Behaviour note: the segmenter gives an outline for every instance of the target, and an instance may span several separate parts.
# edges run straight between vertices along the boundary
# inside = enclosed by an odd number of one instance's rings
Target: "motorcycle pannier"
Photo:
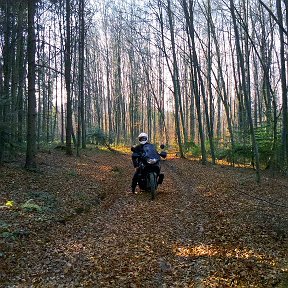
[[[164,179],[164,174],[162,173],[160,173],[158,179],[158,184],[162,184]]]

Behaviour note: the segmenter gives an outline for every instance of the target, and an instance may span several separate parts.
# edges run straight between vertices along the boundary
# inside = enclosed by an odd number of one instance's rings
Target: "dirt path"
[[[251,179],[251,174],[246,171],[217,167],[205,167],[195,162],[170,158],[162,164],[165,178],[155,201],[150,201],[147,193],[130,194],[130,182],[133,171],[129,156],[125,155],[106,153],[99,155],[93,154],[71,163],[65,159],[57,164],[63,172],[64,166],[75,172],[76,177],[62,179],[63,175],[55,174],[56,163],[50,175],[46,169],[45,180],[49,176],[51,181],[58,177],[58,192],[66,193],[67,199],[61,204],[63,208],[62,215],[52,221],[42,221],[38,232],[32,233],[19,244],[10,244],[10,250],[6,259],[10,268],[10,273],[6,272],[2,287],[268,287],[285,285],[288,270],[286,228],[287,210],[283,207],[260,207],[264,212],[260,218],[258,201],[234,194],[238,189],[246,191],[246,184],[252,185],[252,180],[245,181],[245,185],[241,186],[241,179]],[[268,213],[273,214],[276,218],[267,222]],[[288,182],[278,183],[280,191]],[[45,168],[50,161],[45,159],[42,164]],[[74,214],[68,213],[70,205],[74,210]],[[82,203],[90,203],[88,211]],[[281,225],[276,226],[277,222],[281,217]],[[110,165],[112,158],[118,159]],[[262,188],[263,198],[266,193]]]

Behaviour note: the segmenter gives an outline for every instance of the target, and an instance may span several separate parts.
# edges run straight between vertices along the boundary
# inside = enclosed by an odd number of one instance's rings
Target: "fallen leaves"
[[[88,151],[80,158],[68,157],[58,151],[51,154],[40,154],[41,173],[29,173],[12,164],[1,168],[0,190],[4,191],[0,196],[0,204],[8,208],[1,209],[0,234],[0,286],[45,287],[228,287],[284,287],[287,271],[287,209],[270,203],[280,203],[284,206],[288,203],[287,194],[282,191],[287,187],[288,179],[265,176],[262,184],[256,184],[251,176],[253,172],[249,170],[215,166],[203,166],[196,162],[174,158],[169,159],[163,163],[164,183],[160,186],[156,200],[151,202],[147,193],[138,192],[135,196],[129,193],[131,179],[133,172],[130,156],[104,151]]]

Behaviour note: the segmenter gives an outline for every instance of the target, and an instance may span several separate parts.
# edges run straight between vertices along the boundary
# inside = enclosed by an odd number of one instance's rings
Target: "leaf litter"
[[[288,286],[288,212],[287,178],[279,176],[271,176],[267,171],[263,172],[261,185],[254,181],[253,170],[210,165],[204,166],[195,161],[170,157],[161,165],[166,177],[159,189],[156,200],[150,201],[149,195],[138,190],[136,196],[129,192],[133,171],[130,156],[126,153],[86,149],[80,157],[69,157],[58,151],[38,154],[39,170],[35,174],[22,169],[20,163],[6,163],[0,170],[0,287],[281,287]]]

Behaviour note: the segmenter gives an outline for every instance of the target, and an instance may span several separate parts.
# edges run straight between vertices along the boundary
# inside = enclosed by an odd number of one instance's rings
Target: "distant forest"
[[[146,131],[152,143],[163,143],[176,149],[181,157],[188,155],[200,158],[203,164],[207,162],[215,163],[225,160],[232,164],[253,164],[259,181],[261,169],[286,172],[288,167],[287,73],[288,63],[288,0],[128,0],[124,1],[60,0],[0,0],[0,160],[2,164],[19,151],[26,151],[26,168],[33,169],[37,166],[36,156],[39,149],[61,144],[68,154],[80,154],[87,144],[114,145],[131,145],[136,143],[138,133]]]

